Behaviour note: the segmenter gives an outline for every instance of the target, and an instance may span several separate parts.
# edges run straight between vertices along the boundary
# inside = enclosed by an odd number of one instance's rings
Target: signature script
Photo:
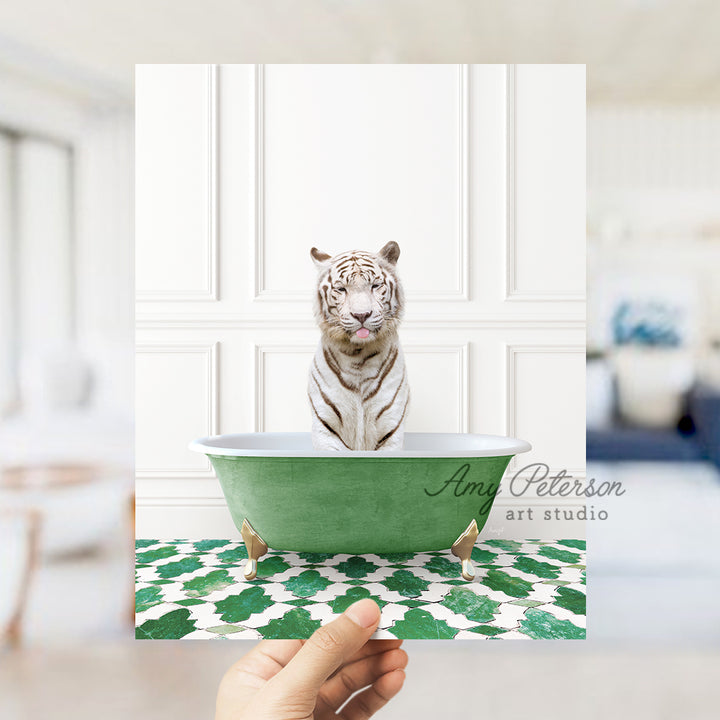
[[[535,463],[518,470],[510,480],[509,487],[510,494],[519,498],[533,489],[538,497],[602,497],[610,495],[622,496],[625,492],[620,481],[606,481],[598,483],[592,478],[582,481],[569,475],[566,470],[560,470],[551,476],[549,466],[543,463]],[[451,477],[443,482],[440,487],[434,490],[424,488],[425,494],[433,498],[446,491],[457,497],[472,495],[486,498],[479,511],[479,515],[489,512],[495,498],[501,492],[499,482],[477,482],[466,479],[471,465],[467,463],[458,468]]]
[[[479,510],[479,514],[484,514],[488,512],[492,506],[494,499],[499,492],[499,485],[495,482],[488,483],[465,480],[470,468],[470,464],[463,464],[451,477],[445,481],[441,487],[433,493],[424,487],[424,492],[429,496],[433,497],[438,495],[453,486],[452,492],[454,496],[461,497],[469,494],[487,498]]]

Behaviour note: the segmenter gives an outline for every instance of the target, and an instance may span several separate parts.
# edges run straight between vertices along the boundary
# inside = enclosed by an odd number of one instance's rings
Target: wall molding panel
[[[208,435],[213,435],[218,433],[219,405],[218,365],[219,342],[208,344],[184,343],[169,343],[159,344],[145,343],[136,345],[136,354],[141,355],[157,355],[175,357],[182,355],[201,355],[205,362],[204,370],[206,374],[205,389],[207,400],[204,419]],[[136,478],[141,479],[166,478],[180,479],[195,478],[215,478],[210,463],[206,457],[201,469],[180,464],[153,466],[136,465]],[[192,438],[180,440],[184,449]]]
[[[303,353],[314,354],[317,345],[306,344],[269,345],[255,344],[253,353],[254,361],[254,432],[265,432],[265,425],[266,403],[265,397],[266,387],[266,375],[265,360],[267,355],[272,354]],[[308,363],[306,370],[310,368]]]
[[[518,358],[524,355],[534,355],[547,356],[572,354],[581,356],[583,365],[585,361],[586,349],[584,344],[509,344],[505,346],[506,368],[506,431],[508,436],[517,437],[518,413],[518,395],[517,391],[518,379],[518,369],[517,364]],[[574,467],[563,467],[569,474],[582,479],[585,475],[585,467],[583,465]],[[508,472],[516,473],[520,463],[524,463],[524,459],[515,457],[511,462]],[[584,432],[584,405],[582,417],[574,419],[581,424]],[[584,397],[584,387],[576,389]],[[551,472],[562,468],[551,466]]]
[[[254,300],[270,300],[293,301],[298,299],[291,294],[273,293],[265,288],[265,181],[265,138],[264,134],[265,118],[264,98],[265,90],[265,64],[256,64],[254,74],[253,113],[254,123],[252,127],[253,131],[252,146],[254,150],[254,230],[253,234],[254,246]]]
[[[470,425],[469,358],[470,354],[468,343],[458,344],[444,344],[422,345],[408,343],[403,345],[403,351],[406,357],[415,354],[448,354],[455,358],[456,368],[458,374],[457,393],[458,414],[457,419],[457,432],[468,432]]]
[[[243,314],[183,315],[152,314],[144,313],[137,315],[136,324],[137,329],[191,329],[201,330],[210,328],[217,329],[260,329],[267,328],[315,330],[316,323],[305,315],[300,318],[280,314],[251,316]],[[439,330],[451,328],[472,330],[507,328],[530,329],[571,329],[585,330],[585,320],[573,318],[541,317],[519,317],[497,314],[485,316],[431,317],[407,318],[402,321],[402,328],[427,329]]]
[[[219,300],[218,263],[218,158],[219,150],[218,129],[219,117],[218,110],[219,96],[218,85],[219,65],[209,64],[205,66],[202,91],[203,126],[201,136],[197,140],[198,147],[202,148],[203,170],[199,176],[201,184],[199,203],[204,215],[203,228],[200,241],[206,269],[201,289],[141,289],[136,292],[136,300],[141,303],[180,302],[214,302]],[[172,262],[168,257],[168,262],[171,266]]]
[[[454,236],[453,245],[458,260],[455,272],[455,288],[439,292],[420,291],[407,293],[408,301],[431,302],[461,301],[467,303],[470,299],[470,198],[471,186],[469,157],[470,149],[471,65],[459,64],[457,68],[458,93],[456,98],[458,119],[457,134],[457,160],[459,171],[458,176],[457,219],[458,231]],[[266,95],[266,76],[265,65],[255,65],[252,98],[254,106],[252,129],[252,142],[254,149],[254,248],[254,301],[286,303],[307,302],[309,293],[302,291],[286,291],[267,287],[266,270],[268,266],[268,251],[266,237],[266,133],[265,129],[266,119],[265,99]]]
[[[530,292],[523,290],[518,281],[518,265],[521,255],[518,245],[518,213],[522,211],[522,207],[518,207],[518,161],[523,161],[523,157],[518,155],[518,124],[517,120],[518,96],[518,66],[510,63],[506,68],[506,236],[505,240],[506,264],[505,301],[529,303],[585,303],[585,293],[578,293],[558,291]],[[579,236],[584,239],[584,223],[578,228]],[[584,177],[575,177],[575,181],[581,180],[584,195]],[[552,255],[556,252],[552,246],[547,250]],[[555,179],[548,173],[550,182]]]
[[[176,497],[168,497],[164,496],[160,497],[146,496],[139,498],[137,503],[139,507],[188,507],[197,508],[204,507],[217,508],[226,508],[226,503],[224,498],[221,494],[220,496],[210,496],[204,497],[200,496]]]
[[[455,432],[468,432],[470,425],[469,360],[469,343],[457,344],[436,344],[428,345],[409,343],[403,343],[403,351],[406,358],[416,355],[449,355],[453,358],[458,381],[453,391],[456,397],[458,411]],[[317,345],[304,344],[255,344],[253,350],[254,372],[254,432],[262,432],[266,430],[266,392],[268,385],[268,376],[266,368],[266,357],[275,354],[306,354],[311,357],[315,354]],[[302,367],[305,375],[310,366],[310,360]],[[309,423],[305,431],[309,431]]]

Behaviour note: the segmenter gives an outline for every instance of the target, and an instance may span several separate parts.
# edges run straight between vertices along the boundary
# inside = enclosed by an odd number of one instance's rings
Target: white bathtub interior
[[[380,456],[403,457],[491,457],[513,455],[531,450],[531,445],[523,440],[501,436],[459,433],[405,433],[403,450],[383,451],[317,451],[312,448],[311,433],[274,432],[270,433],[250,433],[218,435],[195,440],[189,446],[191,450],[221,456],[314,457],[376,457]]]

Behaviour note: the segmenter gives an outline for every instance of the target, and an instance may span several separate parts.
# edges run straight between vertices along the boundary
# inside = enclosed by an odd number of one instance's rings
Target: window
[[[0,415],[7,415],[18,407],[21,380],[29,368],[35,368],[72,346],[75,335],[75,278],[73,200],[74,161],[72,147],[42,137],[27,135],[0,128]]]

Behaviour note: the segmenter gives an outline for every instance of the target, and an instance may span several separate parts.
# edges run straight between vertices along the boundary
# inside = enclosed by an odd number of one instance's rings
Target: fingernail
[[[368,598],[356,602],[345,611],[345,615],[356,624],[363,628],[368,628],[377,622],[379,617],[380,611],[378,605],[372,600]]]

